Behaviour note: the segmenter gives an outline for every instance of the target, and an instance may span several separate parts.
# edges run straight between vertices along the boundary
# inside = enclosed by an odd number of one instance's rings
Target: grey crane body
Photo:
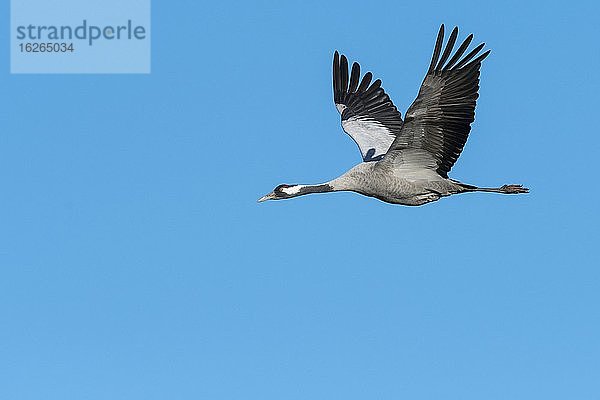
[[[390,203],[412,206],[419,206],[450,195],[467,192],[490,192],[508,194],[528,193],[528,189],[518,185],[505,185],[495,188],[483,188],[459,182],[448,177],[448,173],[460,155],[467,140],[474,114],[478,93],[481,62],[488,56],[489,50],[480,55],[483,44],[476,47],[467,55],[462,57],[474,36],[469,35],[450,58],[458,33],[458,28],[454,28],[442,53],[444,30],[443,24],[438,34],[432,60],[418,95],[402,120],[401,115],[381,86],[379,79],[371,83],[372,75],[369,71],[360,80],[360,66],[355,62],[349,75],[347,58],[335,52],[333,66],[334,103],[341,116],[342,127],[357,144],[364,160],[336,179],[317,185],[280,185],[258,201],[286,199],[308,194],[338,191],[351,191]]]
[[[460,185],[449,180],[441,177],[434,171],[397,167],[392,163],[383,161],[369,162],[359,164],[340,177],[332,181],[332,187],[352,191],[368,196],[376,198],[389,203],[416,206],[437,200],[441,197],[465,191]]]
[[[385,202],[410,206],[417,206],[438,200],[442,197],[460,193],[480,191],[510,194],[527,192],[519,185],[508,185],[498,188],[481,188],[461,183],[451,179],[440,177],[435,171],[404,168],[396,168],[388,163],[381,161],[376,162],[364,162],[357,165],[339,177],[323,184],[311,185],[280,185],[275,193],[280,193],[278,199],[295,197],[308,194],[341,191],[349,191],[376,198]],[[260,201],[270,200],[274,194],[270,194],[260,199]]]

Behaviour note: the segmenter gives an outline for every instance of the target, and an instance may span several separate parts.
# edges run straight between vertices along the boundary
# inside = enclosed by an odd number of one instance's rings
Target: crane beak
[[[275,199],[276,197],[274,192],[272,192],[258,199],[259,204],[261,202],[263,202],[269,200]]]

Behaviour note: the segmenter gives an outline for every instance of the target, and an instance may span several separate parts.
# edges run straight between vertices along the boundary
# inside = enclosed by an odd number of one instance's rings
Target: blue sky
[[[0,394],[1,399],[467,399],[597,399],[600,392],[600,274],[598,258],[597,162],[600,145],[597,123],[599,7],[591,2],[407,2],[226,2],[152,2],[152,73],[148,75],[9,75],[7,29],[1,44],[2,131],[0,138]],[[397,207],[350,193],[307,196],[289,201],[256,204],[256,199],[280,183],[314,183],[335,177],[360,160],[354,144],[342,131],[331,97],[331,56],[336,48],[375,73],[403,114],[414,98],[429,62],[437,30],[441,23],[461,28],[460,39],[472,32],[493,51],[482,67],[481,93],[471,137],[450,176],[476,185],[527,184],[532,192],[524,197],[477,194],[456,196],[419,208]],[[9,21],[7,4],[2,7],[3,21]]]

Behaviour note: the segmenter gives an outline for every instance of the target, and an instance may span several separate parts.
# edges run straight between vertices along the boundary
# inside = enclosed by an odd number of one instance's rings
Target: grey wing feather
[[[431,63],[417,97],[407,111],[401,132],[390,147],[385,159],[392,160],[398,159],[399,153],[408,151],[423,154],[424,163],[423,167],[430,168],[433,160],[437,174],[445,178],[460,155],[467,140],[475,114],[476,101],[478,97],[479,81],[481,62],[486,58],[490,50],[478,55],[484,44],[479,45],[461,59],[472,39],[472,35],[468,36],[447,63],[458,34],[458,27],[453,29],[442,56],[439,60],[444,34],[444,24],[439,31]]]
[[[371,83],[372,75],[369,71],[360,80],[360,67],[358,63],[353,63],[349,77],[348,74],[348,61],[344,55],[340,56],[336,50],[333,61],[333,79],[334,101],[337,109],[341,115],[341,123],[344,130],[357,144],[365,162],[381,160],[396,137],[400,133],[402,126],[402,120],[401,115],[381,86],[381,80],[378,79]]]

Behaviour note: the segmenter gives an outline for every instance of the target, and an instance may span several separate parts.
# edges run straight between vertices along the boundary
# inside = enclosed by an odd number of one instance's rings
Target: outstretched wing
[[[378,79],[371,84],[372,72],[367,72],[360,82],[360,67],[358,63],[353,63],[350,77],[348,73],[348,61],[344,55],[339,56],[336,50],[333,61],[333,78],[334,100],[337,109],[341,115],[341,123],[344,130],[357,144],[365,162],[381,160],[396,137],[400,133],[402,126],[402,120],[401,115],[381,86],[381,80]]]
[[[444,35],[444,25],[441,25],[438,35],[431,63],[417,97],[407,111],[401,132],[391,146],[386,158],[394,159],[401,152],[420,153],[427,157],[420,157],[422,163],[430,167],[433,163],[438,174],[445,178],[460,155],[467,140],[470,130],[470,125],[474,120],[474,114],[478,93],[481,62],[488,56],[490,50],[478,55],[485,43],[479,45],[462,58],[473,38],[472,34],[467,37],[450,59],[450,56],[458,35],[458,30],[456,26],[451,33],[443,53],[440,57]]]

